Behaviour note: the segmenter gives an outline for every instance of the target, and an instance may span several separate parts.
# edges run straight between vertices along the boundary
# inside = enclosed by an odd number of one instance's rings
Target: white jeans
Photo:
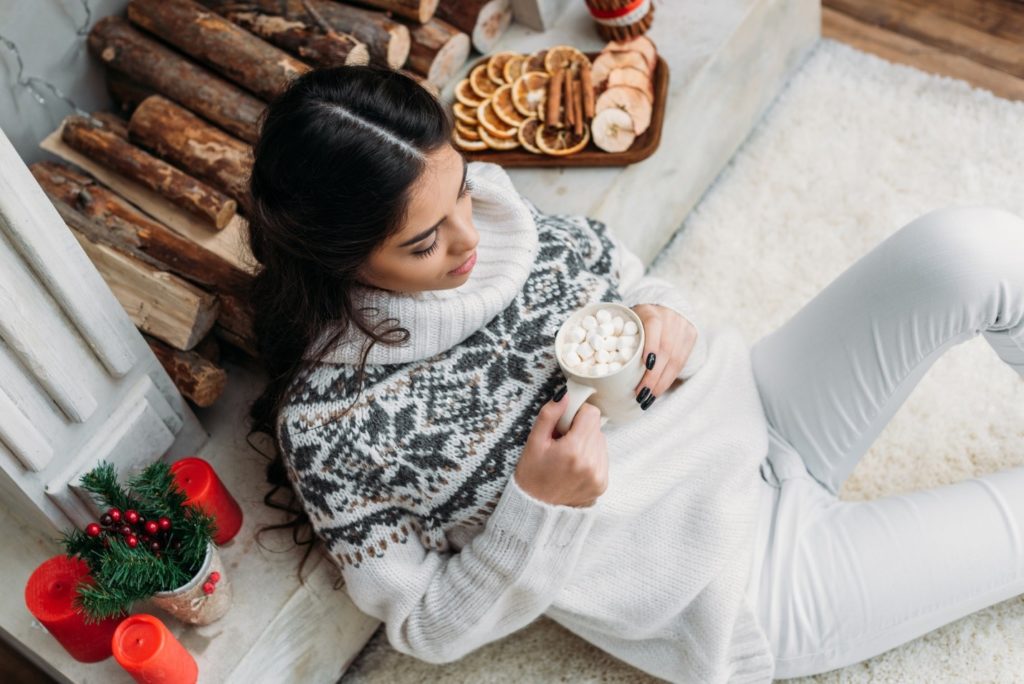
[[[763,505],[748,594],[769,636],[776,661],[775,679],[822,673],[870,658],[980,609],[1024,593],[1024,467],[1011,468],[943,486],[860,502],[838,500],[840,486],[933,362],[948,349],[981,333],[1001,358],[1024,378],[1024,218],[1000,209],[968,205],[931,211],[902,227],[853,264],[777,330],[758,341],[751,350],[754,373],[769,422],[770,450],[762,465]]]

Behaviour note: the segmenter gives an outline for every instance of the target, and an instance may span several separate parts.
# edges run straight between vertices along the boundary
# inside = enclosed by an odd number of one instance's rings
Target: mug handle
[[[565,435],[570,429],[572,422],[582,405],[596,390],[593,386],[585,385],[577,382],[570,378],[566,378],[567,391],[564,400],[568,402],[567,408],[559,419],[557,424],[557,428],[560,435]]]

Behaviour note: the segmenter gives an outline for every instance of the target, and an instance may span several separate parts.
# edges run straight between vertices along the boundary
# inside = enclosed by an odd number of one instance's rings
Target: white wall
[[[110,108],[112,104],[106,89],[102,65],[88,51],[85,35],[79,36],[75,32],[84,22],[86,15],[81,0],[0,0],[0,34],[18,45],[24,64],[23,78],[36,76],[51,82],[85,111]],[[47,101],[45,106],[39,103],[28,88],[16,84],[18,65],[13,53],[0,44],[0,125],[26,163],[54,157],[38,148],[38,143],[58,126],[63,117],[73,111],[67,103],[41,84],[37,84]],[[90,28],[99,18],[112,14],[122,14],[128,0],[89,0],[92,12]]]

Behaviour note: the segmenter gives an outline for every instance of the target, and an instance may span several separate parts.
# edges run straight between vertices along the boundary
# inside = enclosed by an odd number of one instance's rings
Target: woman
[[[262,267],[252,290],[257,338],[271,381],[252,409],[253,429],[272,434],[279,453],[268,474],[276,484],[293,485],[302,514],[341,571],[349,596],[360,609],[381,619],[395,649],[433,663],[451,662],[546,615],[625,662],[668,681],[762,681],[821,672],[873,656],[963,615],[1024,591],[1024,468],[1004,471],[949,486],[866,502],[839,502],[837,489],[915,383],[943,350],[982,331],[1002,359],[1024,375],[1024,220],[996,209],[964,208],[934,211],[907,225],[851,267],[777,331],[749,349],[736,327],[705,328],[677,288],[654,276],[601,222],[582,216],[545,214],[517,192],[500,165],[465,161],[450,144],[451,120],[439,101],[399,72],[369,66],[316,70],[301,77],[270,107],[253,154],[251,248]],[[635,389],[645,413],[631,424],[602,426],[597,409],[585,403],[564,436],[554,429],[565,405],[563,379],[551,347],[557,327],[576,309],[592,301],[622,301],[643,321],[645,373]]]

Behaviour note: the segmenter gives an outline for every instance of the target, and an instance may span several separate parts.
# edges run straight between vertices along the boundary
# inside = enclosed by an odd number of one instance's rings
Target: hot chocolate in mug
[[[564,399],[568,404],[557,426],[558,432],[564,435],[569,431],[572,421],[584,402],[592,403],[602,412],[602,426],[606,420],[616,423],[624,423],[643,415],[643,411],[636,399],[634,391],[646,370],[641,357],[644,348],[645,338],[642,322],[638,315],[626,305],[615,302],[595,302],[578,309],[561,325],[555,337],[555,353],[560,367],[566,378],[567,390]],[[637,329],[631,355],[624,359],[621,349],[611,350],[615,362],[620,363],[621,367],[598,374],[593,365],[584,370],[572,367],[565,359],[566,350],[572,348],[572,344],[588,343],[587,358],[599,351],[588,346],[594,329],[592,320],[590,329],[585,330],[586,337],[582,340],[572,339],[573,333],[590,316],[597,320],[597,313],[602,310],[608,310],[610,320],[620,316],[626,326],[631,321]],[[617,339],[623,334],[616,332],[611,335]],[[602,340],[607,336],[597,331]]]

